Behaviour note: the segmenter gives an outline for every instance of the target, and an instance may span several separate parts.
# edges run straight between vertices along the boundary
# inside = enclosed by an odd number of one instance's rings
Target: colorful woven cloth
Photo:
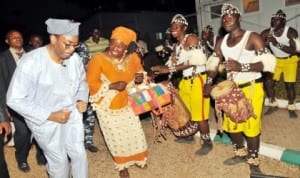
[[[170,103],[171,101],[171,96],[170,94],[165,87],[159,84],[146,89],[138,90],[134,92],[129,93],[129,98],[128,96],[129,103],[133,110],[136,115],[138,115],[147,112],[165,105]]]

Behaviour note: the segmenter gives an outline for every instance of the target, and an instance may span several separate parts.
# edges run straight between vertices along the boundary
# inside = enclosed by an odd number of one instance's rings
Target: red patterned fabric
[[[253,111],[253,107],[249,101],[245,96],[243,92],[234,82],[227,80],[226,81],[220,82],[212,91],[213,95],[212,96],[215,100],[215,108],[218,119],[218,125],[220,130],[222,130],[222,112],[223,112],[234,122],[238,123],[245,122],[248,118],[252,117],[256,118],[256,116]],[[218,86],[221,92],[215,91],[213,91],[218,89]]]

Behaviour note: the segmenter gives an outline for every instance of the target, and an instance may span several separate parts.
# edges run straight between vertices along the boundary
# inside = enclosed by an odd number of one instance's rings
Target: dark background
[[[15,28],[21,31],[23,35],[26,44],[31,33],[38,33],[46,37],[45,41],[47,42],[47,36],[46,27],[44,21],[50,17],[55,18],[64,18],[73,19],[80,22],[84,22],[97,13],[106,12],[128,12],[147,11],[170,12],[186,14],[193,13],[195,12],[195,0],[145,0],[141,1],[135,0],[4,0],[1,2],[0,19],[0,48],[2,49],[6,47],[4,40],[5,35],[8,30]]]

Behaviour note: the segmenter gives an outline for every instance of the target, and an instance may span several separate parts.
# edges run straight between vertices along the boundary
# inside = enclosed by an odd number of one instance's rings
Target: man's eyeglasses
[[[81,45],[79,44],[74,44],[76,45],[70,44],[63,42],[65,50],[66,49],[71,49],[72,46],[75,50],[76,49]]]
[[[60,36],[56,35],[57,40],[63,43],[65,49],[71,49],[72,46],[75,50],[76,49],[81,45],[78,43],[76,44],[70,44],[69,40],[68,42],[65,42],[62,38],[61,40]],[[72,43],[72,41],[70,42]]]

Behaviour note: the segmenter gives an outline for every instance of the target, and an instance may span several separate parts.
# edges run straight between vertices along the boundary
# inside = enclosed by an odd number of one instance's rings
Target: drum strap
[[[246,30],[244,34],[245,36],[246,34],[245,38],[246,38],[243,43],[241,50],[240,49],[239,54],[237,60],[238,61],[239,61],[242,53],[246,46],[250,35],[252,33],[248,33],[248,35]],[[229,76],[228,74],[228,79],[233,81],[234,77],[233,75],[237,72],[230,72]]]
[[[240,51],[239,50],[239,54],[237,60],[238,61],[239,61],[242,53],[243,51],[246,47],[248,41],[251,34],[251,33],[246,34],[248,33],[246,33],[247,31],[245,33],[244,35],[246,35],[245,38],[244,43],[243,41],[243,45]],[[255,81],[253,80],[254,81],[250,81],[250,83],[249,83],[251,87],[250,92],[250,94],[249,99],[251,104],[251,102],[254,92],[254,87]],[[233,75],[237,73],[235,72],[231,72],[228,77],[228,79],[233,81],[234,77]],[[243,87],[238,86],[241,88]]]

